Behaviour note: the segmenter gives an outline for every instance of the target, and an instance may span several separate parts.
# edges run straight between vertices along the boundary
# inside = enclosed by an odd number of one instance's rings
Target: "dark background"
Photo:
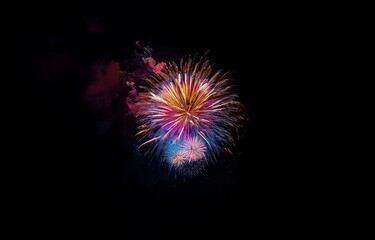
[[[25,202],[27,217],[25,221],[37,222],[56,233],[64,233],[73,230],[93,234],[107,227],[129,239],[158,239],[162,236],[187,237],[205,236],[210,237],[226,235],[233,238],[255,234],[293,234],[296,230],[310,227],[305,221],[318,206],[319,199],[315,200],[313,182],[319,179],[310,178],[315,167],[312,154],[304,151],[305,143],[302,137],[310,131],[301,121],[306,104],[302,103],[313,75],[309,58],[319,47],[319,39],[315,36],[307,7],[302,6],[297,13],[292,6],[228,2],[207,4],[197,1],[166,3],[134,1],[69,4],[63,1],[31,5],[36,10],[25,18],[23,31],[25,51],[24,66],[27,73],[25,88],[27,110],[24,142],[30,159],[25,165]],[[81,100],[91,78],[90,66],[97,60],[122,62],[132,57],[135,40],[148,41],[154,49],[156,61],[192,54],[202,54],[209,50],[209,58],[218,68],[230,71],[235,80],[248,120],[241,131],[239,143],[232,157],[225,157],[217,165],[208,167],[204,173],[192,179],[179,178],[143,158],[134,146],[133,125],[119,117],[112,118],[110,126],[102,133],[98,122],[107,120],[98,113],[93,113]],[[114,109],[115,116],[121,111],[118,105]]]

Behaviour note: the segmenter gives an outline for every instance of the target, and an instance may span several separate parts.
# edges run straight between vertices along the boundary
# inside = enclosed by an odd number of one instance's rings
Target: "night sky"
[[[296,106],[296,95],[304,95],[303,90],[291,91],[303,85],[298,79],[308,79],[301,56],[314,51],[305,39],[312,38],[304,30],[309,26],[299,21],[304,14],[304,10],[296,14],[286,6],[262,6],[250,3],[224,2],[206,6],[197,1],[166,3],[134,1],[92,3],[68,4],[63,1],[40,4],[40,9],[24,23],[25,58],[23,62],[29,80],[26,85],[28,111],[24,118],[27,123],[23,141],[28,143],[27,151],[34,159],[26,163],[27,209],[27,221],[34,221],[34,216],[38,216],[41,225],[59,235],[76,229],[85,234],[94,234],[107,225],[124,239],[158,239],[166,236],[191,238],[195,236],[217,237],[223,234],[235,240],[244,233],[247,239],[255,233],[288,233],[305,225],[297,220],[302,219],[314,209],[314,205],[306,206],[307,199],[314,198],[307,190],[313,162],[303,150],[304,144],[295,139],[306,132],[299,121],[300,116],[295,111],[304,105]],[[136,40],[149,43],[153,50],[153,57],[158,61],[174,60],[184,56],[205,53],[216,68],[229,71],[235,81],[247,118],[233,156],[225,156],[215,165],[211,165],[200,175],[192,179],[177,177],[154,162],[149,162],[137,149],[134,135],[135,125],[132,119],[124,117],[126,91],[114,95],[108,90],[109,105],[96,107],[84,100],[95,73],[92,66],[106,67],[116,63],[123,70],[133,64]],[[290,127],[301,126],[297,132]]]

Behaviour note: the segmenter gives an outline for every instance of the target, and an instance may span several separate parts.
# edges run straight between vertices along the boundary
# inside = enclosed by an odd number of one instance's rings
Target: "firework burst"
[[[181,143],[181,147],[180,151],[182,155],[186,159],[190,160],[191,161],[195,161],[200,160],[205,158],[206,149],[207,149],[205,144],[204,143],[200,138],[196,137],[189,137]]]
[[[234,144],[236,135],[242,119],[242,107],[227,75],[220,70],[215,72],[210,62],[200,59],[199,61],[190,58],[186,60],[181,59],[179,65],[173,62],[167,64],[164,69],[146,80],[149,85],[142,88],[146,91],[140,93],[137,99],[136,110],[136,115],[139,121],[138,134],[140,138],[140,147],[146,147],[146,153],[167,163],[184,175],[195,175],[202,171],[208,162],[214,161],[221,152],[229,151],[229,146]]]

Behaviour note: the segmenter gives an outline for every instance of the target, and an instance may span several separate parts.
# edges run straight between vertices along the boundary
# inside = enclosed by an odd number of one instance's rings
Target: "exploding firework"
[[[209,162],[215,161],[222,151],[230,151],[230,145],[234,144],[242,118],[242,106],[238,100],[238,96],[235,92],[230,78],[220,70],[215,71],[210,63],[201,59],[197,61],[190,58],[186,60],[181,59],[179,65],[173,62],[169,63],[159,72],[146,79],[149,85],[142,88],[146,91],[140,93],[137,99],[136,110],[136,115],[139,121],[138,134],[140,138],[140,147],[146,147],[146,153],[168,164],[184,175],[195,175],[201,172]]]
[[[184,157],[189,160],[192,161],[200,160],[205,158],[206,147],[203,141],[197,137],[191,138],[193,137],[188,137],[181,145],[181,152]]]
[[[206,146],[204,142],[197,137],[188,137],[187,139],[174,143],[166,143],[165,145],[166,147],[164,151],[164,160],[172,167],[176,170],[183,175],[193,176],[199,173],[203,170],[207,163],[206,154]]]

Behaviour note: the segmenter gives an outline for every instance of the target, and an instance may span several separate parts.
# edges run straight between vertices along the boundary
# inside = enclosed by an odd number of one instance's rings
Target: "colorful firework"
[[[136,110],[136,115],[139,121],[138,134],[140,138],[140,147],[147,147],[146,153],[158,158],[163,162],[167,162],[171,166],[184,175],[195,175],[201,172],[208,162],[215,160],[222,151],[230,151],[229,145],[234,144],[236,135],[242,119],[242,106],[238,100],[238,96],[235,92],[230,78],[220,70],[215,72],[211,63],[202,59],[198,61],[190,58],[186,60],[181,59],[179,66],[173,62],[169,63],[159,72],[146,79],[149,85],[142,88],[146,91],[140,93],[137,99]]]
[[[206,146],[202,140],[200,138],[196,137],[189,137],[181,144],[181,148],[180,151],[182,155],[186,159],[193,161],[200,160],[205,158]]]

